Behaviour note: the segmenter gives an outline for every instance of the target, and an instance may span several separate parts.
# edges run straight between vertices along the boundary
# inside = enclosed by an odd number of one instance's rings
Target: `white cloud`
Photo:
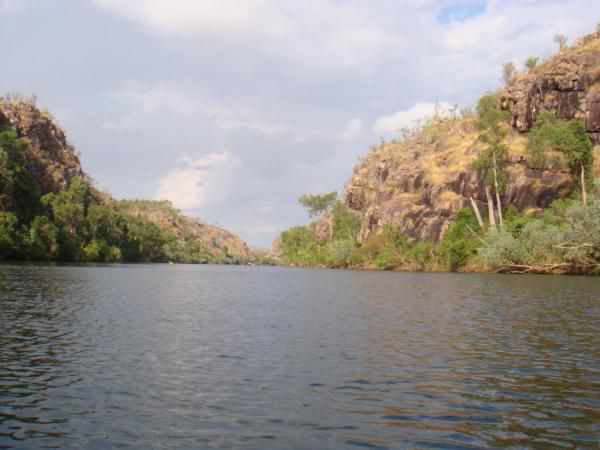
[[[239,128],[245,128],[255,130],[268,135],[294,131],[290,126],[276,122],[265,117],[258,111],[242,104],[230,104],[198,92],[197,87],[180,83],[164,82],[151,85],[136,81],[128,81],[121,87],[112,92],[111,97],[118,103],[130,109],[128,113],[119,118],[108,120],[102,125],[104,129],[116,131],[132,130],[140,126],[145,117],[155,114],[165,117],[186,117],[194,116],[212,123],[223,130],[231,130]]]
[[[284,33],[287,26],[287,19],[277,8],[273,8],[273,2],[266,0],[247,0],[240,2],[221,0],[102,0],[94,0],[97,5],[121,17],[139,22],[154,31],[169,35],[198,36],[216,34],[228,35],[229,37],[242,38],[261,36],[271,39],[279,37]]]
[[[29,6],[28,1],[24,0],[0,0],[0,16],[5,16],[19,14],[24,12]]]
[[[362,134],[363,128],[363,123],[362,119],[358,118],[353,118],[348,122],[344,128],[339,134],[340,139],[349,141],[353,140],[357,138]]]
[[[269,214],[273,211],[273,207],[271,203],[269,202],[263,201],[256,209],[255,211],[260,214]]]
[[[246,227],[245,226],[243,230],[245,235],[254,236],[262,236],[266,235],[269,236],[273,236],[287,228],[283,225],[279,224],[257,224],[259,225],[254,225]]]
[[[374,58],[384,56],[388,50],[400,51],[401,43],[397,30],[384,27],[369,5],[347,4],[329,0],[284,1],[278,0],[246,0],[242,2],[233,0],[92,0],[97,6],[119,17],[139,23],[149,32],[160,35],[203,38],[214,38],[226,44],[251,44],[253,51],[272,53],[302,61],[308,60],[319,65],[352,66],[364,64]],[[406,5],[404,9],[417,9],[418,5]]]
[[[388,116],[384,116],[377,119],[374,126],[374,133],[381,136],[387,136],[391,134],[399,134],[401,128],[408,127],[413,129],[419,120],[423,120],[434,115],[437,107],[439,115],[443,116],[448,114],[448,110],[453,106],[446,102],[431,103],[419,102],[407,110],[398,111]]]
[[[235,176],[242,165],[240,160],[227,150],[220,153],[210,153],[195,159],[184,154],[179,160],[184,166],[172,169],[160,179],[156,198],[170,200],[177,209],[191,210],[218,205],[227,200],[237,187],[235,181]]]

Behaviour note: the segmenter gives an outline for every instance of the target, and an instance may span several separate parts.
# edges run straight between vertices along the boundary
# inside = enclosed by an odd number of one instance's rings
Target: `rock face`
[[[246,243],[238,236],[222,228],[206,224],[198,220],[183,215],[178,210],[174,209],[169,201],[124,200],[118,204],[129,214],[143,217],[153,222],[160,227],[170,231],[181,239],[191,236],[205,249],[214,255],[248,256],[250,252]]]
[[[57,193],[67,188],[73,177],[85,177],[85,173],[81,167],[79,159],[71,145],[67,141],[64,131],[54,122],[49,114],[41,111],[30,101],[11,101],[0,98],[0,126],[9,126],[14,127],[19,135],[28,141],[28,169],[41,188],[43,194],[51,192]]]
[[[20,137],[25,138],[28,143],[27,158],[28,169],[40,187],[42,195],[51,192],[56,193],[66,190],[74,177],[89,178],[82,168],[74,148],[68,143],[65,133],[53,120],[50,114],[39,110],[31,99],[8,99],[0,97],[0,127],[5,126],[14,127]],[[221,228],[209,225],[183,215],[173,208],[169,202],[137,201],[125,201],[127,212],[147,218],[181,238],[191,234],[202,247],[214,255],[248,256],[250,252],[245,242],[234,234]],[[110,195],[97,189],[93,189],[94,196],[101,203],[113,205],[117,203]]]
[[[600,31],[580,39],[572,46],[525,74],[517,76],[506,88],[500,96],[501,107],[512,113],[512,125],[521,132],[529,131],[541,111],[553,111],[561,119],[579,118],[583,121],[592,141],[600,145]]]
[[[383,146],[371,152],[355,167],[353,176],[346,189],[346,204],[361,215],[362,224],[358,239],[361,243],[372,233],[382,229],[384,225],[391,224],[416,241],[440,241],[453,222],[457,211],[464,207],[471,207],[470,196],[476,201],[483,217],[487,218],[487,204],[482,173],[469,169],[476,154],[476,134],[473,129],[472,121],[454,121],[448,120],[439,124],[438,140],[432,144],[423,135],[413,141]],[[522,212],[535,213],[546,207],[554,200],[568,195],[574,188],[566,163],[556,154],[555,168],[548,170],[537,170],[527,167],[523,157],[525,137],[515,136],[510,143],[511,156],[505,168],[508,179],[507,188],[502,198],[502,205],[512,204]]]
[[[470,166],[477,153],[477,133],[473,130],[473,120],[453,120],[447,119],[430,127],[410,141],[386,145],[373,150],[355,167],[353,176],[346,189],[346,204],[361,215],[362,225],[358,238],[360,242],[389,223],[417,241],[440,241],[452,223],[458,209],[471,206],[471,196],[478,205],[484,220],[488,217],[487,202],[482,173],[471,170]],[[509,137],[510,160],[506,162],[507,188],[501,200],[503,205],[513,204],[520,212],[538,213],[555,199],[564,197],[573,191],[576,180],[572,180],[566,163],[561,155],[555,154],[549,170],[538,170],[528,167],[524,158],[526,138],[517,134],[529,132],[540,111],[553,111],[561,119],[577,118],[583,120],[592,142],[600,144],[600,32],[579,39],[575,44],[532,70],[515,78],[499,95],[501,109],[511,112],[513,128],[519,133]]]

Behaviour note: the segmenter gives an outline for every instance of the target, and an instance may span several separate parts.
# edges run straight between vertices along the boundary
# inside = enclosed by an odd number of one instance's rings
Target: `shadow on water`
[[[596,447],[600,433],[600,280],[592,278],[401,273],[307,270],[261,267],[137,265],[84,266],[0,265],[0,447],[26,448],[44,446],[86,448],[121,446],[144,448],[498,448]]]

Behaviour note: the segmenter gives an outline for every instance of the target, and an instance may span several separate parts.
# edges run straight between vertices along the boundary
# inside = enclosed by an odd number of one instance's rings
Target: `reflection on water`
[[[107,266],[28,266],[0,265],[0,447],[105,448],[118,445],[142,448],[501,448],[600,447],[600,279],[565,277],[379,273],[251,267],[139,265]]]

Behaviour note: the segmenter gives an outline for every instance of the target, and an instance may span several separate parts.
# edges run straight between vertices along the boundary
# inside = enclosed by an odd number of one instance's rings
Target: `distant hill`
[[[36,106],[34,98],[13,95],[0,98],[0,258],[90,261],[121,261],[242,262],[252,261],[253,257],[245,242],[233,233],[185,216],[166,201],[146,201],[142,200],[118,201],[92,184],[91,179],[82,168],[76,151],[67,140],[65,133],[48,112],[42,111]]]
[[[319,219],[306,227],[294,227],[282,233],[273,243],[273,254],[290,265],[397,268],[408,270],[492,270],[555,273],[589,273],[597,270],[600,250],[600,222],[595,222],[593,210],[600,214],[600,198],[594,190],[594,178],[600,175],[600,31],[578,40],[571,46],[524,73],[512,75],[504,87],[494,93],[484,94],[474,109],[438,111],[415,128],[398,130],[398,138],[373,146],[354,168],[342,199],[345,209],[338,203],[326,203],[327,195],[315,197],[313,205],[326,205],[308,212]],[[583,242],[576,248],[564,242],[574,242],[596,233],[599,239]],[[584,257],[574,250],[591,249]],[[592,228],[584,233],[582,227]]]

